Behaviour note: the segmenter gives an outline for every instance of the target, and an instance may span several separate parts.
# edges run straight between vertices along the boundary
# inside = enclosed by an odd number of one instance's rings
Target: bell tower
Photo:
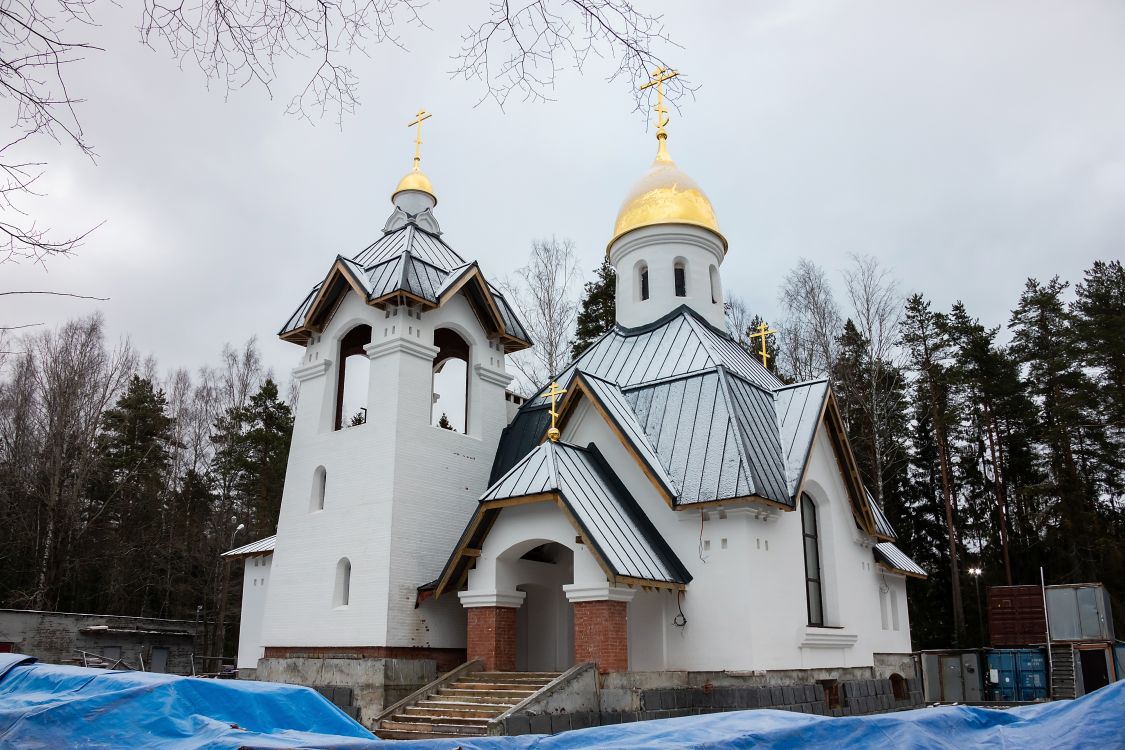
[[[364,679],[376,684],[392,659],[419,683],[464,660],[465,618],[456,602],[426,600],[419,587],[436,578],[486,485],[499,438],[507,422],[506,354],[531,346],[525,331],[506,299],[486,281],[478,265],[461,257],[446,241],[433,212],[438,201],[431,182],[420,169],[421,126],[430,115],[422,110],[410,125],[417,128],[414,165],[393,191],[391,214],[376,241],[352,257],[338,256],[279,333],[282,339],[305,347],[294,375],[300,389],[270,578],[263,615],[258,678],[309,684],[316,678],[346,686],[351,678],[339,671],[340,657],[361,658]]]

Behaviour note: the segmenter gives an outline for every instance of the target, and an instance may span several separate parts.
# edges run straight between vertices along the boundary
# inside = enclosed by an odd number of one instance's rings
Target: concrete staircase
[[[395,706],[393,712],[380,720],[375,733],[380,739],[426,739],[482,736],[487,734],[489,722],[536,693],[559,677],[560,673],[532,672],[465,672],[452,681],[437,680],[426,690],[412,696],[413,700]]]

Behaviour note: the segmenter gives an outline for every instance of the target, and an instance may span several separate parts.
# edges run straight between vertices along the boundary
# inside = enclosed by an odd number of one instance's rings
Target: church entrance
[[[515,588],[526,595],[516,617],[516,667],[518,671],[547,672],[563,671],[574,665],[573,612],[562,586],[573,582],[573,553],[571,549],[555,542],[546,542],[529,550],[513,562],[512,568],[518,582]]]

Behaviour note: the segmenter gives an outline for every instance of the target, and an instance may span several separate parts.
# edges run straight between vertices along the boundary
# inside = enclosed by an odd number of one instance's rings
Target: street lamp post
[[[983,625],[983,620],[979,584],[980,577],[983,571],[980,567],[971,567],[968,571],[973,578],[975,590],[978,618],[978,630],[981,640],[981,645],[984,646],[985,635]]]
[[[222,659],[225,649],[225,623],[230,572],[230,558],[224,557],[223,561],[224,565],[220,599],[217,634],[218,662],[219,660],[218,671],[222,671]],[[239,523],[232,533],[228,549],[233,549],[235,539],[238,533],[245,528],[245,524]],[[231,518],[232,522],[237,520],[236,516]]]

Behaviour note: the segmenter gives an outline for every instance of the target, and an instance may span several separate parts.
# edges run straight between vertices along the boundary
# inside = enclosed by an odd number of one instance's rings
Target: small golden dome
[[[712,204],[699,186],[671,160],[663,139],[660,139],[659,152],[651,168],[634,186],[623,203],[617,217],[613,238],[606,249],[627,233],[643,227],[664,224],[685,224],[697,226],[712,231],[721,240],[725,253],[728,243],[720,230]]]
[[[391,196],[393,200],[398,193],[409,190],[414,190],[426,193],[432,197],[436,206],[437,198],[434,192],[432,184],[428,178],[416,167],[405,175],[399,182]]]

